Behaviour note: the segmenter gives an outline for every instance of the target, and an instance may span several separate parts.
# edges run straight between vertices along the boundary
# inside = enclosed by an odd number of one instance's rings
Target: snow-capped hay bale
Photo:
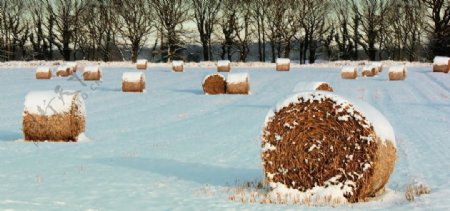
[[[220,74],[211,74],[213,75],[209,75],[204,78],[202,85],[204,92],[206,95],[210,95],[225,94],[226,92],[226,82],[224,77]]]
[[[328,83],[324,82],[301,82],[297,83],[293,90],[294,93],[309,91],[326,91],[333,92],[333,89]]]
[[[72,72],[76,72],[78,70],[79,64],[78,66],[77,62],[66,62],[65,65],[69,67],[70,67]]]
[[[124,72],[122,78],[122,91],[125,92],[144,92],[145,90],[146,83],[145,82],[145,77],[143,73],[141,72]]]
[[[360,202],[382,191],[394,168],[396,157],[395,135],[391,126],[384,116],[373,107],[365,103],[354,104],[341,97],[329,92],[305,92],[296,94],[288,98],[268,113],[262,135],[262,162],[265,174],[265,178],[274,192],[288,189],[306,194],[313,198],[318,195],[329,197],[331,201]]]
[[[375,67],[377,71],[377,73],[379,73],[383,71],[383,63],[381,62],[372,62],[370,65]]]
[[[52,75],[52,72],[50,68],[45,66],[40,66],[42,67],[38,67],[36,71],[36,79],[51,79]]]
[[[136,64],[136,68],[139,70],[146,70],[148,65],[148,61],[145,59],[139,59],[141,60],[137,60]]]
[[[184,70],[184,61],[173,61],[172,64],[172,71],[177,72],[183,72]]]
[[[72,69],[72,68],[66,65],[60,65],[59,67],[58,65],[57,71],[56,73],[57,77],[67,77],[72,75],[73,74]]]
[[[344,79],[356,79],[358,76],[357,67],[353,66],[344,66],[341,71],[341,78]]]
[[[407,75],[407,70],[405,66],[406,65],[395,65],[390,67],[389,70],[388,77],[389,75],[389,80],[405,80]]]
[[[286,58],[278,58],[276,61],[276,70],[279,71],[289,71],[290,69],[290,59]]]
[[[237,73],[233,74],[228,74],[228,76],[226,82],[226,92],[229,94],[245,94],[245,95],[249,94],[250,88],[249,82],[248,77],[249,79],[248,73]]]
[[[373,77],[377,75],[378,74],[377,67],[370,65],[365,65],[362,70],[362,76],[365,77]]]
[[[450,57],[437,56],[434,58],[433,65],[433,72],[439,72],[448,73],[450,70]]]
[[[89,66],[85,67],[83,74],[83,77],[85,81],[96,81],[101,80],[102,76],[102,72],[99,66],[97,65],[93,65],[95,66]]]
[[[217,71],[220,72],[230,72],[231,70],[231,62],[228,60],[221,60],[217,62]]]
[[[25,141],[59,141],[72,142],[78,140],[79,135],[85,131],[85,104],[79,92],[71,91],[64,91],[64,93],[58,93],[54,91],[40,91],[36,92],[30,92],[25,99],[25,106],[23,114],[23,130]]]

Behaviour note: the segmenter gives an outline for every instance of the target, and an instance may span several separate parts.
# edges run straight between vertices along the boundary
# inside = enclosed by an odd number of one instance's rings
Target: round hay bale
[[[46,80],[51,79],[52,75],[52,72],[50,68],[49,67],[41,66],[42,67],[38,67],[36,71],[36,79],[42,80]]]
[[[58,65],[57,71],[56,73],[57,77],[67,77],[72,75],[73,74],[72,69],[72,68],[66,65],[60,65],[59,67]]]
[[[224,77],[220,74],[211,74],[213,75],[209,75],[204,78],[202,85],[204,92],[206,95],[210,95],[225,94],[226,92],[226,82]]]
[[[276,61],[276,70],[279,71],[289,71],[290,69],[290,59],[286,58],[278,58]]]
[[[405,80],[407,75],[407,70],[405,66],[403,65],[397,65],[389,68],[389,70],[388,74],[389,80]]]
[[[78,140],[79,135],[85,131],[85,105],[79,91],[64,91],[59,93],[54,91],[39,91],[37,92],[30,92],[25,99],[25,106],[23,114],[23,130],[25,141],[38,141],[73,142]]]
[[[67,62],[64,64],[72,69],[70,70],[74,73],[78,70],[79,66],[77,63],[78,62]]]
[[[226,83],[226,90],[227,94],[242,94],[246,95],[249,94],[250,88],[249,82],[248,77],[249,79],[248,73],[237,73],[233,74],[228,74],[227,80]]]
[[[172,64],[172,71],[175,72],[183,72],[184,70],[184,61],[173,61]]]
[[[449,73],[450,69],[450,57],[438,56],[436,56],[433,61],[433,72],[436,72]]]
[[[371,65],[367,65],[363,67],[362,74],[363,77],[373,77],[377,75],[378,74],[377,67]]]
[[[351,66],[344,66],[341,71],[341,78],[344,79],[356,79],[358,76],[357,67]]]
[[[85,67],[83,74],[83,77],[85,81],[97,81],[101,80],[102,76],[102,72],[99,66],[97,65],[93,66],[89,66]]]
[[[136,64],[136,68],[139,70],[146,70],[148,67],[148,60],[144,59],[139,59],[141,60],[137,60]]]
[[[377,72],[377,74],[382,72],[383,70],[383,63],[381,62],[372,62],[370,65],[375,67]]]
[[[124,72],[122,78],[122,91],[125,92],[144,92],[145,90],[146,83],[144,74],[141,72]]]
[[[221,60],[217,62],[217,68],[218,72],[230,72],[231,70],[231,62],[228,60]]]
[[[350,202],[356,202],[363,201],[383,190],[394,168],[396,157],[395,135],[391,126],[381,113],[369,105],[362,103],[357,105],[329,92],[304,92],[291,96],[276,107],[267,115],[262,137],[262,163],[266,179],[273,191],[283,187],[307,193],[333,193],[333,198],[336,194]]]
[[[333,89],[328,83],[324,82],[301,82],[297,83],[293,90],[294,93],[309,91],[326,91],[333,92]]]

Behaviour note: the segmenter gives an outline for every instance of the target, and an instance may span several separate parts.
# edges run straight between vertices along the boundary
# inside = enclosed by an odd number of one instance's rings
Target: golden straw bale
[[[48,67],[47,67],[41,66],[43,67],[38,67],[36,71],[36,79],[37,79],[43,80],[48,79],[46,80],[51,79],[52,75],[52,72],[50,68]]]
[[[57,77],[67,77],[72,75],[73,74],[72,69],[72,68],[66,65],[62,65],[57,68],[57,72],[56,73]]]
[[[229,74],[227,78],[226,85],[226,90],[227,94],[242,94],[246,95],[249,94],[250,88],[249,79],[248,73],[237,73],[233,74]]]
[[[95,65],[97,66],[89,66],[85,68],[83,73],[83,77],[85,81],[97,81],[101,80],[102,76],[102,72],[99,66]]]
[[[363,77],[373,77],[377,75],[378,73],[377,68],[375,66],[367,65],[363,67],[362,74]]]
[[[136,68],[139,70],[146,70],[148,67],[148,61],[145,59],[139,59],[141,60],[137,60],[136,64]]]
[[[296,94],[288,98],[268,113],[262,134],[261,157],[266,181],[272,187],[282,186],[304,192],[317,188],[338,188],[349,202],[362,202],[383,190],[394,168],[397,157],[396,154],[395,135],[391,126],[381,113],[371,106],[363,103],[357,104],[352,103],[345,99],[332,93],[316,91]]]
[[[403,65],[396,65],[398,66],[393,66],[389,68],[388,76],[390,81],[395,80],[405,80],[407,75],[407,70],[405,66]]]
[[[278,58],[276,61],[276,70],[279,71],[289,71],[290,69],[290,59],[284,58]]]
[[[43,91],[39,92],[30,92],[25,99],[25,108],[23,114],[23,131],[26,141],[51,141],[60,142],[58,141],[70,142],[77,141],[80,134],[85,131],[85,113],[84,102],[79,92],[71,91],[65,91],[62,93],[56,93],[53,91]]]
[[[222,60],[217,62],[217,68],[218,72],[230,72],[231,70],[231,62],[228,60]]]
[[[126,72],[128,73],[123,73],[122,82],[122,91],[125,92],[144,92],[145,90],[146,83],[144,74],[141,72]]]
[[[344,66],[341,71],[341,78],[344,79],[356,79],[358,76],[357,67],[353,66]]]
[[[213,74],[205,77],[202,84],[204,92],[206,95],[210,95],[225,94],[226,92],[226,83],[225,79],[222,75],[218,74]]]
[[[175,72],[183,72],[184,70],[184,62],[182,61],[173,61],[172,64],[172,71]]]

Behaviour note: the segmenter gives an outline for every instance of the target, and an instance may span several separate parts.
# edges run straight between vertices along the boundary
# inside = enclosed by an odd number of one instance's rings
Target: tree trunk
[[[134,41],[132,44],[132,52],[131,59],[133,63],[136,63],[137,62],[139,47],[139,43],[138,41]]]
[[[202,38],[201,43],[202,41],[203,52],[203,56],[205,61],[210,61],[209,54],[209,50],[208,41],[206,39]]]
[[[70,54],[71,52],[69,46],[69,42],[67,41],[66,40],[63,44],[63,54],[64,60],[69,61],[70,61],[71,57],[70,59],[71,56]]]

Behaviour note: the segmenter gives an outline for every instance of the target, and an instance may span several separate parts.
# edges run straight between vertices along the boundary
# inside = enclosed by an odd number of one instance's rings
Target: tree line
[[[332,60],[356,60],[366,58],[370,60],[390,59],[415,61],[429,59],[436,55],[450,55],[450,5],[449,0],[254,0],[1,0],[0,5],[0,61],[19,60],[51,60],[56,59],[75,60],[80,59],[109,61],[114,60],[129,60],[136,61],[143,49],[148,49],[150,59],[154,61],[168,61],[176,59],[191,61],[225,59],[244,62],[251,59],[261,61],[274,61],[280,57],[289,57],[304,63],[308,61],[313,64],[318,58],[326,58]]]

